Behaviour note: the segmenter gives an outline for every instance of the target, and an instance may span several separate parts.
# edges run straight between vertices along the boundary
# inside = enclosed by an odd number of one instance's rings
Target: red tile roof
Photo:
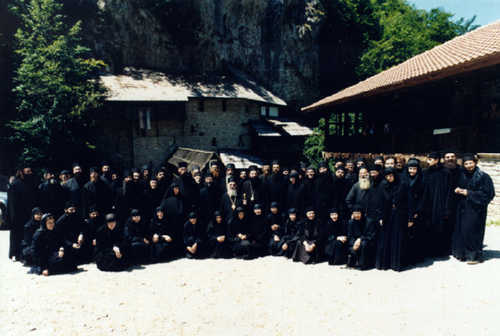
[[[301,109],[302,111],[309,112],[319,108],[343,103],[363,97],[370,96],[412,86],[493,65],[500,64],[500,20],[455,38],[411,58],[404,62],[334,94]]]

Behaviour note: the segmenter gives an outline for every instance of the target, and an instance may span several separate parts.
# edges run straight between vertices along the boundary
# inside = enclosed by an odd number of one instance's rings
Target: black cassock
[[[199,198],[199,190],[190,174],[186,173],[182,175],[175,178],[174,182],[178,184],[180,191],[180,193],[184,196],[185,202],[186,211],[188,212],[196,210],[197,203]]]
[[[377,229],[376,227],[377,223],[363,220],[358,221],[356,220],[353,219],[349,220],[347,229],[348,235],[348,258],[347,265],[350,267],[354,267],[363,270],[368,269],[373,267],[374,261],[375,246],[376,242],[375,241]],[[355,242],[359,238],[361,238],[361,243],[358,250],[354,251],[353,247]]]
[[[83,207],[83,202],[82,198],[84,183],[85,185],[83,178],[75,176],[71,178],[65,183],[61,185],[66,190],[67,199],[74,203],[75,207],[76,205],[78,215],[82,218],[86,217],[87,213],[85,213],[85,209]]]
[[[166,217],[173,227],[173,230],[177,233],[182,237],[183,227],[186,217],[187,211],[185,199],[180,193],[177,195],[173,195],[167,198],[162,201],[161,206],[165,211]]]
[[[122,192],[121,196],[118,200],[117,205],[118,209],[118,213],[117,213],[119,221],[126,221],[132,209],[137,209],[143,212],[144,206],[144,194],[145,188],[142,180],[133,180],[128,182],[123,181]]]
[[[59,217],[56,223],[56,230],[66,242],[70,248],[66,251],[72,254],[73,258],[77,264],[81,264],[88,263],[92,259],[93,253],[92,240],[88,236],[87,228],[84,221],[76,213],[72,214],[66,213]],[[77,243],[79,234],[83,234],[84,239],[79,249],[72,248],[72,244]]]
[[[218,208],[219,204],[219,197],[217,189],[215,185],[211,183],[210,187],[206,185],[200,189],[199,215],[202,220],[207,223],[211,220],[214,213]]]
[[[249,221],[246,216],[242,219],[239,219],[235,213],[228,223],[228,232],[232,250],[233,255],[238,258],[248,259],[252,257],[252,253],[250,240],[250,225]],[[238,234],[242,234],[247,236],[247,239],[242,240],[238,236]]]
[[[215,218],[208,224],[208,242],[209,258],[230,258],[232,255],[230,240],[229,238],[227,224],[223,218],[220,224],[216,222]],[[224,242],[219,242],[216,238],[221,236],[225,236]]]
[[[250,178],[245,181],[242,186],[241,195],[245,195],[244,197],[248,202],[248,206],[251,210],[256,203],[260,204],[264,207],[268,207],[266,206],[269,205],[269,196],[266,188],[267,184],[263,183],[263,181],[258,177]]]
[[[26,265],[33,265],[35,261],[34,256],[33,243],[32,245],[34,233],[40,228],[41,221],[35,221],[33,217],[24,225],[24,234],[23,239],[21,243],[22,253],[22,258]]]
[[[220,204],[220,210],[223,217],[224,218],[232,218],[234,213],[234,215],[236,215],[235,210],[237,207],[242,207],[247,210],[247,206],[242,203],[244,203],[242,197],[241,193],[239,193],[235,196],[230,196],[226,193],[225,192],[222,196]]]
[[[95,258],[98,269],[102,271],[123,271],[129,267],[128,258],[128,245],[122,228],[120,228],[118,224],[112,231],[108,227],[106,223],[97,230],[96,241],[96,254]],[[113,250],[115,246],[119,248],[122,255],[121,259],[117,258]]]
[[[271,202],[277,202],[280,206],[284,203],[284,199],[286,191],[286,184],[281,173],[272,174],[272,175],[268,177],[267,182],[267,193],[268,191],[267,199],[267,203],[262,203],[263,209],[268,209]]]
[[[42,209],[44,213],[49,213],[53,214],[56,218],[62,215],[64,211],[64,206],[69,197],[68,191],[64,188],[58,183],[54,179],[54,182],[47,181],[41,184],[38,188],[38,193],[39,205]]]
[[[432,257],[440,257],[449,255],[449,250],[450,232],[448,228],[447,215],[447,203],[449,196],[449,190],[446,172],[439,166],[433,166],[423,171],[424,189],[423,206],[425,222],[426,220],[425,236],[430,237],[424,243],[429,246],[428,251],[428,255]]]
[[[284,244],[287,244],[287,248],[285,252],[284,250],[282,254],[288,258],[291,258],[296,247],[298,240],[299,242],[301,232],[300,229],[302,225],[300,221],[297,219],[293,221],[288,217],[284,224],[284,228],[283,237]]]
[[[278,212],[277,214],[269,213],[267,216],[267,221],[268,229],[270,233],[269,244],[268,243],[269,254],[277,256],[281,256],[285,255],[285,251],[282,250],[282,247],[285,242],[285,219],[282,213]],[[275,230],[272,229],[272,226],[276,224],[279,227]]]
[[[162,202],[164,193],[157,187],[156,189],[152,189],[149,185],[144,192],[144,205],[141,213],[146,221],[150,221],[151,219],[155,217],[155,209],[160,206],[161,202]]]
[[[487,205],[491,202],[495,195],[494,185],[489,175],[478,168],[476,168],[472,174],[466,171],[462,173],[458,181],[458,186],[463,189],[467,190],[468,196],[461,196],[458,201],[457,208],[456,223],[453,235],[452,252],[454,257],[460,260],[475,261],[480,261],[482,257],[482,252],[487,212]]]
[[[333,178],[332,189],[333,191],[331,195],[331,207],[336,209],[339,211],[339,215],[343,217],[347,217],[348,213],[347,206],[345,202],[347,195],[350,190],[350,185],[348,181],[344,177],[340,178],[334,176]]]
[[[88,215],[89,207],[94,207],[102,214],[106,214],[110,212],[113,204],[112,191],[109,185],[108,185],[100,179],[95,182],[90,181],[83,186],[82,201],[83,199],[82,205],[84,216]]]
[[[76,265],[70,252],[71,246],[68,246],[62,236],[55,230],[49,230],[42,226],[42,228],[38,229],[33,236],[33,248],[35,259],[35,263],[38,273],[48,270],[50,274],[59,274],[71,272],[76,270]],[[64,249],[64,254],[62,258],[57,255],[61,247]]]
[[[304,191],[304,208],[311,207],[315,207],[316,205],[317,194],[316,189],[316,185],[315,178],[310,178],[306,177],[303,181]]]
[[[328,209],[330,209],[332,200],[331,199],[334,192],[333,187],[333,180],[331,175],[328,171],[324,173],[319,173],[315,179],[315,190],[316,194],[315,203],[314,207],[321,220],[325,220],[328,215]]]
[[[36,192],[31,186],[31,184],[26,182],[22,179],[16,178],[13,183],[9,186],[8,193],[8,204],[7,202],[8,210],[10,231],[10,235],[9,258],[15,257],[20,260],[22,252],[21,249],[21,244],[23,237],[24,226],[30,219],[31,210],[35,207],[36,196]]]
[[[285,207],[282,209],[286,211],[292,208],[295,208],[299,217],[302,217],[305,208],[304,203],[304,185],[297,179],[296,184],[289,183],[286,190],[285,199]]]
[[[200,259],[205,257],[206,250],[205,246],[205,242],[204,238],[206,233],[204,231],[205,225],[198,225],[199,221],[195,224],[192,224],[188,219],[184,224],[183,236],[185,256],[188,258]],[[195,243],[197,244],[197,248],[195,253],[193,254],[187,250],[188,245],[190,247]]]
[[[408,253],[407,255],[409,264],[414,264],[423,260],[424,254],[421,248],[421,245],[424,231],[423,224],[424,226],[423,217],[423,212],[422,208],[423,200],[424,186],[422,174],[420,172],[414,177],[407,176],[406,180],[408,183],[408,222],[413,221],[413,226],[408,229]]]
[[[152,262],[157,262],[169,260],[179,255],[180,248],[179,243],[180,242],[179,233],[174,231],[170,221],[166,217],[159,219],[155,214],[155,217],[151,219],[149,233],[150,231],[151,252],[151,256]],[[159,239],[157,243],[153,242],[153,235],[159,235]],[[173,239],[170,243],[162,236],[166,235]]]
[[[149,228],[147,223],[142,219],[137,223],[132,220],[132,216],[126,221],[125,232],[125,236],[129,243],[130,247],[130,252],[131,262],[137,264],[144,263],[148,263],[150,260],[150,241],[149,244],[144,241],[145,239],[149,241]]]
[[[384,218],[383,226],[379,229],[380,233],[377,245],[376,264],[376,269],[392,269],[396,271],[402,271],[408,263],[408,186],[405,182],[401,182],[399,177],[395,175],[395,181],[392,183],[384,182],[386,203],[386,214]]]
[[[347,253],[348,241],[342,242],[336,238],[343,236],[347,237],[347,227],[346,222],[339,217],[335,222],[329,217],[324,226],[325,228],[325,232],[322,236],[324,237],[324,253],[330,265],[341,265],[346,263],[347,259]]]
[[[299,238],[296,244],[295,249],[292,256],[293,261],[300,261],[306,264],[314,263],[318,261],[319,256],[319,252],[320,224],[318,219],[310,220],[307,217],[302,223],[299,230]],[[317,247],[311,252],[307,252],[303,244],[304,240],[310,244],[315,243]]]
[[[250,220],[250,234],[249,239],[251,243],[252,249],[252,257],[258,257],[266,255],[268,251],[268,245],[270,233],[270,228],[269,228],[266,216],[264,214],[258,215],[252,214]]]

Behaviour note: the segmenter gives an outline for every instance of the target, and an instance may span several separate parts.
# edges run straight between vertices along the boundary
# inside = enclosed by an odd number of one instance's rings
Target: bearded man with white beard
[[[241,193],[237,189],[237,185],[236,181],[233,176],[228,179],[227,192],[223,194],[221,199],[220,208],[223,218],[233,218],[233,214],[238,207],[242,207],[246,211],[248,201],[245,199],[243,199]]]

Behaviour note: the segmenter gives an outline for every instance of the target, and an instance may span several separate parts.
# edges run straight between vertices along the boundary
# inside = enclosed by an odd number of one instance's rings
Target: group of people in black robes
[[[78,162],[74,164],[71,172],[63,169],[57,177],[54,171],[45,171],[43,183],[38,184],[30,167],[19,170],[9,187],[10,259],[23,261],[34,272],[45,275],[75,271],[77,265],[92,262],[102,271],[122,271],[133,265],[163,262],[179,258],[235,258],[250,259],[269,255],[280,256],[308,264],[326,261],[332,265],[345,265],[351,268],[401,271],[428,258],[437,258],[452,255],[459,260],[474,263],[481,262],[487,207],[495,195],[492,179],[477,166],[477,157],[471,153],[462,155],[462,165],[457,165],[457,153],[449,151],[444,153],[429,153],[425,165],[416,158],[375,157],[371,160],[338,158],[320,163],[318,168],[302,164],[292,168],[282,168],[278,161],[260,167],[254,166],[237,171],[233,164],[229,164],[222,170],[218,162],[211,162],[205,172],[194,166],[189,172],[186,163],[180,163],[174,175],[164,166],[154,171],[147,166],[124,172],[123,177],[106,162],[99,167],[89,168],[88,180]]]

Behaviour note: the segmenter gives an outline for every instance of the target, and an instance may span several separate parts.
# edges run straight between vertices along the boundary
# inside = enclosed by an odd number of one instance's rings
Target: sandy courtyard
[[[426,263],[417,268],[401,273],[374,270],[362,272],[329,266],[325,263],[307,266],[281,258],[267,257],[251,261],[229,260],[180,260],[164,264],[151,265],[120,273],[104,273],[97,270],[94,264],[80,266],[82,271],[76,274],[45,277],[27,274],[27,268],[7,260],[8,232],[0,231],[0,268],[1,272],[0,335],[235,335],[500,335],[500,227],[488,227],[486,234],[486,262],[472,266],[460,263],[453,259]]]

